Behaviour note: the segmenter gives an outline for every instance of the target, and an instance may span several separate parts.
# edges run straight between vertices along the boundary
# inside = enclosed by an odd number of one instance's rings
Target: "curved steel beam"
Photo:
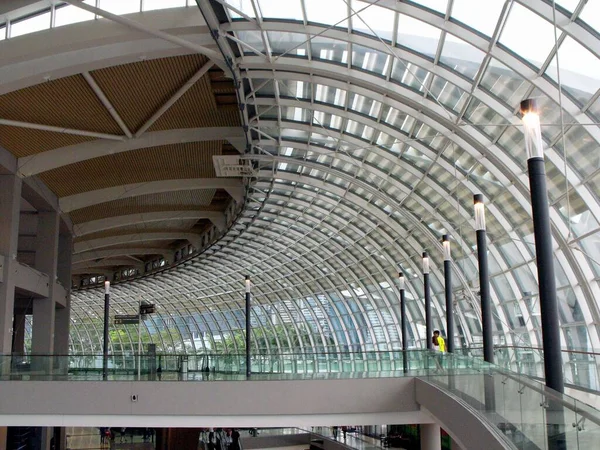
[[[149,194],[187,190],[210,189],[224,189],[238,202],[243,201],[243,186],[241,180],[232,178],[199,178],[197,179],[184,179],[164,180],[116,186],[108,188],[85,192],[64,197],[59,200],[60,209],[64,212],[70,212],[82,208],[115,200],[134,197]]]
[[[172,257],[174,252],[168,249],[162,248],[149,248],[142,247],[138,248],[123,248],[86,251],[73,255],[72,259],[73,265],[75,265],[90,261],[106,258],[114,258],[131,255],[162,255],[163,257],[171,262],[173,261]]]
[[[101,231],[122,227],[144,223],[164,221],[184,220],[188,219],[192,220],[209,219],[220,231],[224,230],[226,225],[224,213],[217,211],[184,211],[163,211],[138,213],[127,215],[109,217],[82,223],[74,225],[74,232],[76,236],[81,236]]]
[[[239,127],[209,127],[205,128],[176,129],[163,131],[147,132],[138,138],[123,140],[119,142],[104,139],[85,142],[23,157],[18,159],[18,172],[21,177],[28,177],[43,172],[95,158],[146,148],[175,144],[220,140],[228,140],[232,145],[236,146],[240,139],[244,140],[243,130]]]
[[[95,249],[114,246],[141,242],[145,242],[167,240],[187,240],[197,248],[200,248],[201,234],[186,232],[152,232],[150,233],[138,233],[100,238],[80,241],[74,244],[74,249],[73,253],[77,254],[90,251]]]

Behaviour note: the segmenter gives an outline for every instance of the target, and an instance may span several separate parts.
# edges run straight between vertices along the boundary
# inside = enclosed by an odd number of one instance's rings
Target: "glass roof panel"
[[[447,7],[448,0],[414,0],[413,3],[416,3],[424,6],[428,8],[442,13],[445,14]]]
[[[310,42],[311,52],[312,58],[331,61],[344,64],[347,63],[348,57],[348,43],[346,42],[319,36],[315,36]]]
[[[262,37],[260,31],[249,30],[244,31],[237,31],[237,37],[242,41],[246,43],[256,50],[263,53],[266,51]],[[254,55],[255,53],[247,47],[241,46],[243,52],[246,54]]]
[[[492,36],[497,25],[498,20],[504,4],[505,0],[486,0],[485,2],[478,0],[454,0],[452,8],[452,17],[474,29],[488,36]]]
[[[143,0],[143,10],[146,11],[154,10],[171,8],[180,7],[186,7],[186,0]]]
[[[390,68],[391,56],[387,54],[365,47],[353,43],[352,48],[352,66],[364,70],[380,75],[387,75]]]
[[[597,31],[600,31],[600,3],[595,1],[587,1],[582,11],[578,17],[585,22]]]
[[[62,7],[56,7],[55,12],[55,22],[54,26],[58,27],[84,21],[93,20],[95,16],[94,14],[72,5],[66,5]],[[85,0],[84,3],[95,7],[95,0]]]
[[[392,40],[394,31],[394,22],[395,12],[377,5],[360,1],[354,1],[352,4],[352,9],[359,14],[352,17],[352,24],[353,30],[376,36],[383,39],[390,41]]]
[[[485,53],[453,35],[448,33],[446,36],[440,58],[440,62],[462,75],[472,79],[475,77],[485,56]]]
[[[275,18],[276,19],[303,20],[303,14],[300,0],[287,0],[283,1],[279,0],[257,0],[262,16],[265,19]]]
[[[111,0],[99,0],[99,8],[115,14],[126,14],[130,13],[139,12],[141,6],[140,2],[135,1]]]
[[[568,92],[583,105],[591,98],[600,87],[600,59],[598,58],[571,37],[567,36],[561,45],[558,53],[561,70],[560,76],[560,80],[563,87]],[[545,73],[556,82],[558,82],[557,60],[555,55]]]
[[[31,33],[38,31],[45,30],[50,28],[51,12],[46,12],[19,21],[11,22],[10,33],[10,37],[12,38]]]
[[[227,0],[226,4],[230,4],[233,7],[240,11],[244,14],[252,18],[256,17],[255,11],[251,0]],[[228,8],[228,10],[232,18],[240,18],[241,16],[234,11]]]
[[[282,54],[307,57],[307,39],[306,35],[298,33],[294,33],[274,31],[268,31],[267,34],[269,41],[272,54],[276,55],[280,55]]]
[[[496,60],[492,58],[484,75],[481,82],[481,86],[509,105],[511,107],[515,107],[523,100],[531,85],[515,72]]]
[[[438,43],[440,38],[441,30],[431,25],[403,14],[399,14],[398,21],[397,40],[397,44],[423,54],[433,59],[437,51]]]
[[[310,22],[346,28],[348,27],[348,22],[347,18],[349,15],[348,10],[348,6],[344,0],[329,0],[325,1],[319,0],[304,0],[307,21]],[[280,2],[283,4],[288,2]]]
[[[518,3],[513,2],[509,15],[505,23],[499,42],[507,47],[519,56],[538,68],[547,58],[554,45],[554,34],[552,24],[534,12]],[[535,35],[529,39],[524,37],[523,30],[535,30]]]

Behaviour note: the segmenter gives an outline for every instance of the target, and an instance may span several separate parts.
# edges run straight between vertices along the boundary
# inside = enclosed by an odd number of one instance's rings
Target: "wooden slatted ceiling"
[[[241,126],[240,117],[236,102],[236,108],[223,108],[218,105],[211,87],[211,82],[206,74],[180,98],[149,130],[154,131],[169,129],[220,126]],[[232,81],[229,81],[229,85],[233,87]]]
[[[0,96],[0,118],[62,127],[114,134],[122,134],[122,131],[85,80],[82,75],[75,75],[36,85]]]
[[[65,166],[40,174],[40,177],[53,192],[62,197],[98,189],[128,184],[173,179],[200,178],[214,178],[215,174],[212,156],[221,154],[223,141],[207,141],[161,146],[120,153],[77,163]]]
[[[94,138],[51,132],[23,128],[0,125],[0,146],[11,152],[15,157],[22,157],[31,155],[58,148],[93,140]]]
[[[92,75],[132,132],[137,130],[207,62],[207,58],[200,55],[185,55],[175,57],[156,59],[106,68],[92,72]]]
[[[191,210],[224,211],[228,195],[225,191],[201,189],[197,190],[179,191],[145,195],[112,201],[72,211],[69,216],[75,224],[103,218],[145,212]]]
[[[172,222],[139,224],[132,226],[122,227],[109,230],[105,230],[75,238],[74,242],[88,241],[94,239],[126,235],[133,234],[133,235],[147,233],[162,232],[160,231],[171,232],[194,233],[203,231],[210,222],[206,220],[201,220],[197,221],[191,221],[191,223],[182,224],[177,221]]]

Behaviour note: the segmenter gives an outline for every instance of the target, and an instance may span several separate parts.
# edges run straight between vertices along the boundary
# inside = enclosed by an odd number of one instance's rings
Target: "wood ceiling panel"
[[[131,131],[135,132],[182,86],[207,62],[207,58],[200,55],[185,55],[175,57],[156,59],[106,68],[92,72],[93,77],[104,92]]]
[[[220,201],[216,206],[212,205],[215,194],[218,194],[220,190],[208,189],[196,190],[169,192],[145,195],[112,201],[76,210],[70,213],[70,217],[75,224],[103,218],[145,212],[189,210],[223,211],[225,208],[225,203]]]
[[[15,157],[21,157],[33,155],[45,151],[89,141],[96,139],[87,137],[44,131],[0,125],[0,146],[11,152]]]
[[[205,75],[192,87],[168,110],[156,121],[150,129],[150,131],[155,131],[177,128],[210,127],[219,126],[241,126],[239,111],[236,103],[236,108],[220,108],[216,101],[208,76]]]
[[[115,134],[123,134],[118,125],[112,118],[82,75],[75,75],[50,81],[6,94],[0,96],[0,117],[6,119],[83,130]]]
[[[195,142],[155,147],[120,153],[92,159],[65,166],[40,174],[40,178],[44,181],[51,190],[61,197],[104,188],[128,184],[173,179],[202,178],[214,178],[215,174],[212,156],[221,154],[223,141],[209,141],[205,142]]]

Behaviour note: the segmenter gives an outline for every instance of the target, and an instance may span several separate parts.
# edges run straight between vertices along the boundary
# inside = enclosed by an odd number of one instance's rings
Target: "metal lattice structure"
[[[246,179],[246,200],[241,213],[225,234],[196,258],[161,274],[117,285],[114,290],[117,312],[133,312],[140,298],[158,303],[160,312],[144,323],[146,336],[166,352],[239,352],[243,327],[243,279],[248,273],[253,279],[253,344],[263,351],[383,350],[400,349],[397,271],[407,274],[410,347],[424,347],[425,335],[420,256],[425,249],[430,253],[435,327],[444,330],[443,265],[440,238],[446,233],[452,234],[458,347],[477,347],[481,343],[472,196],[480,192],[486,197],[495,345],[541,348],[535,259],[525,153],[518,108],[522,99],[535,97],[542,106],[542,129],[545,145],[563,349],[594,352],[599,350],[600,202],[600,5],[598,1],[495,0],[491,1],[447,0],[400,1],[386,0],[198,0],[199,17],[207,26],[196,37],[213,29],[211,50],[224,58],[235,84],[248,146],[242,157],[254,170]],[[94,289],[74,292],[72,348],[76,353],[100,350],[101,294]],[[566,381],[597,388],[598,368],[596,360],[565,353]],[[135,351],[137,338],[127,329],[112,340],[113,351]],[[541,369],[540,356],[534,351],[517,355],[529,363]]]

